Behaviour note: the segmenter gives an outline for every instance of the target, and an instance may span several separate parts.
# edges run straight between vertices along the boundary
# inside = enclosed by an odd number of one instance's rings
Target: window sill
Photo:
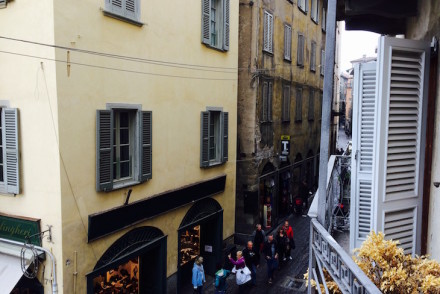
[[[123,188],[136,185],[141,183],[139,181],[131,180],[126,180],[126,181],[115,183],[113,185],[113,189],[111,191],[117,190]]]
[[[319,23],[319,21],[315,19],[311,18],[312,22],[314,22],[317,26]]]
[[[264,49],[263,48],[263,53],[264,53],[273,57],[274,56],[273,52],[268,51]]]
[[[284,62],[291,63],[292,63],[291,59],[288,59],[284,58]]]
[[[143,23],[133,19],[122,16],[106,10],[103,10],[103,14],[106,16],[116,19],[132,24],[136,26],[141,27],[145,24]]]
[[[290,123],[290,119],[286,120],[282,120],[281,122],[284,124],[289,124]]]
[[[296,122],[294,123],[302,123],[302,119],[298,119],[294,121]]]
[[[217,47],[204,43],[203,43],[206,47],[220,52],[224,52],[222,53],[229,51],[218,47]]]
[[[298,67],[302,69],[304,68],[304,64],[297,64],[297,68]]]
[[[205,169],[214,167],[223,165],[227,162],[213,162],[211,163],[207,166],[206,166],[201,167]]]
[[[298,9],[304,14],[307,15],[308,13],[308,11],[299,6],[298,5]]]
[[[326,29],[322,28],[322,32],[325,34],[326,33]]]
[[[310,69],[311,72],[316,73],[316,69]]]

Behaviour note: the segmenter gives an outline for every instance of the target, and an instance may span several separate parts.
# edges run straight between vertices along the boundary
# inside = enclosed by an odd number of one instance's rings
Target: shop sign
[[[286,135],[282,135],[281,138],[281,155],[287,157],[289,155],[290,151],[290,136]]]
[[[25,243],[29,241],[32,244],[39,246],[41,246],[40,233],[40,220],[36,219],[26,218],[21,218],[0,214],[0,238],[12,240]],[[29,235],[34,237],[28,240]]]

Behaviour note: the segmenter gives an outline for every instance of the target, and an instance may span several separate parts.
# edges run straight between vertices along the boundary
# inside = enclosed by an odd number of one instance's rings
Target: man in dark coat
[[[261,224],[257,224],[256,226],[256,230],[253,233],[253,245],[257,254],[257,258],[256,256],[257,262],[257,266],[259,266],[260,260],[260,253],[262,252],[264,243],[266,240],[266,236],[264,230],[262,230],[262,228]]]
[[[264,244],[263,250],[263,254],[265,258],[267,263],[268,283],[272,285],[273,279],[273,274],[275,270],[278,266],[278,261],[277,244],[275,240],[273,235],[269,235],[271,236],[268,236],[267,240]]]
[[[252,284],[254,287],[256,284],[256,268],[258,264],[259,266],[259,259],[257,262],[257,256],[255,248],[253,247],[253,243],[252,241],[248,241],[247,246],[243,251],[243,258],[244,256],[246,266],[248,267],[251,272]]]

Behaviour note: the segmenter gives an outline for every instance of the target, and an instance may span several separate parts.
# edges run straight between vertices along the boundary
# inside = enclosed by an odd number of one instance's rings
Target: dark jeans
[[[290,238],[289,243],[286,250],[286,258],[289,258],[291,256],[291,252],[293,241],[293,239],[291,239]]]
[[[274,258],[270,258],[272,259],[267,259],[267,269],[268,277],[269,279],[273,279],[273,274],[275,270],[278,266],[278,260]]]
[[[249,267],[249,269],[251,272],[251,281],[253,285],[256,285],[256,267],[257,266],[253,265]]]
[[[203,294],[203,286],[198,286],[197,289],[194,289],[194,293],[201,294]]]

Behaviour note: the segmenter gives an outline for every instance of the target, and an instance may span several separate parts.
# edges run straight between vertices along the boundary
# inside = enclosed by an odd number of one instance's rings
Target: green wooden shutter
[[[201,150],[200,161],[201,159],[200,165],[201,167],[205,167],[209,166],[209,125],[210,115],[209,111],[205,111],[207,112],[201,112]]]
[[[228,123],[229,121],[228,112],[224,112],[222,113],[223,117],[223,121],[222,119],[223,124],[222,126],[223,132],[222,141],[223,139],[222,151],[223,155],[222,160],[222,162],[227,162],[228,160]]]
[[[140,149],[140,181],[144,182],[152,178],[152,111],[142,111],[141,114],[140,132],[141,136],[140,140],[141,144]]]
[[[96,191],[109,191],[113,189],[113,126],[114,122],[113,117],[113,112],[110,110],[97,110],[97,125],[96,129],[97,141],[97,149],[96,186]]]
[[[224,7],[223,11],[224,21],[223,20],[224,28],[224,32],[223,37],[224,35],[223,49],[225,50],[229,50],[229,41],[230,21],[230,0],[224,0]]]
[[[15,194],[19,194],[19,165],[18,142],[18,125],[17,121],[18,115],[17,109],[13,108],[3,108],[2,123],[4,127],[3,137],[4,147],[4,162],[5,170],[4,174],[5,176],[4,180],[7,193]]]
[[[202,43],[209,45],[211,44],[210,21],[211,1],[212,0],[202,0]]]

